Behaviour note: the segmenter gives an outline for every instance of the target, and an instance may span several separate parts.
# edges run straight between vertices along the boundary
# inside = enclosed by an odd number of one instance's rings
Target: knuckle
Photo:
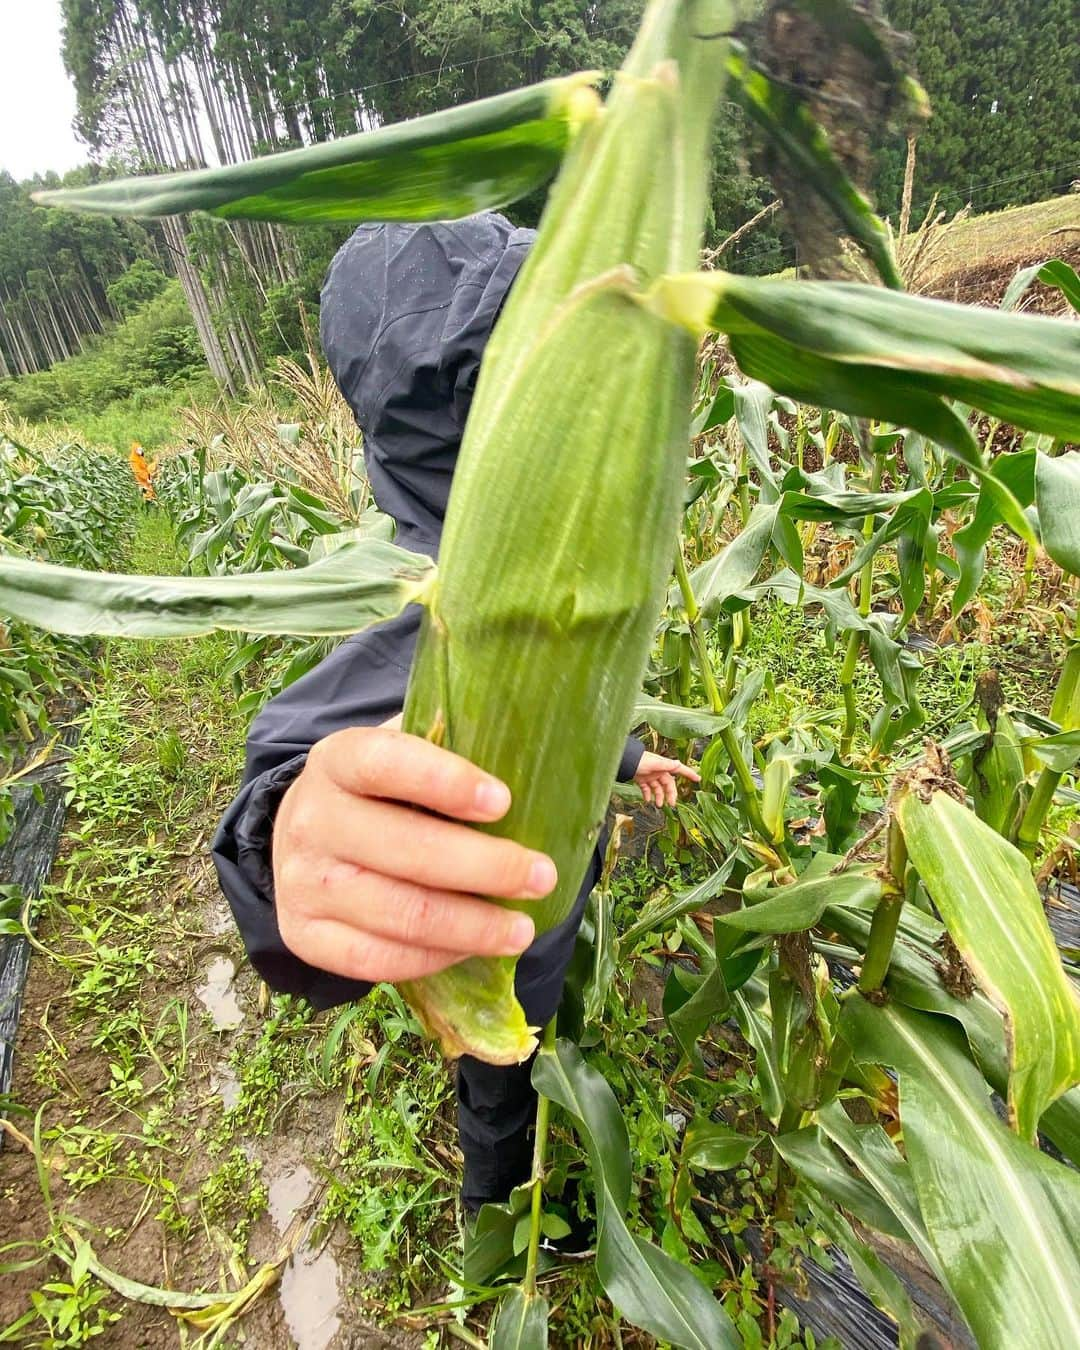
[[[412,896],[404,908],[400,940],[409,947],[427,947],[431,945],[435,927],[438,922],[440,907],[434,898],[423,891]]]
[[[351,727],[334,732],[317,741],[309,750],[305,771],[312,770],[315,774],[329,778],[335,782],[362,760],[367,737],[372,733],[370,728]]]
[[[313,772],[326,772],[328,761],[333,761],[336,742],[341,733],[335,733],[314,743],[309,749],[305,766],[297,782],[302,781],[304,775]]]
[[[354,979],[373,980],[381,979],[381,972],[376,969],[373,957],[371,939],[363,932],[356,932],[344,940],[342,951],[342,962],[345,974]]]
[[[308,922],[291,907],[286,905],[277,907],[278,925],[282,941],[288,950],[302,959],[306,959],[309,946],[308,937],[310,930]]]
[[[276,905],[280,907],[292,908],[300,887],[302,868],[296,855],[277,848],[274,853],[273,866]]]
[[[356,784],[361,795],[368,792],[379,795],[400,776],[402,761],[401,734],[394,731],[378,727],[355,729],[350,747],[350,780]]]
[[[290,851],[296,851],[311,834],[317,821],[317,815],[309,796],[302,791],[295,791],[291,788],[279,814],[274,833],[276,844],[280,839]]]

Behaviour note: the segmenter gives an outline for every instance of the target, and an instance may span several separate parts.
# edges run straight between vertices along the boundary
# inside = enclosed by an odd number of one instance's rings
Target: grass
[[[1050,257],[1065,244],[1080,244],[1080,193],[1072,193],[1045,201],[972,216],[960,222],[946,234],[939,263],[939,272],[944,275],[955,269],[974,266],[1000,258],[1045,256]],[[1050,232],[1070,228],[1074,232],[1055,236]]]
[[[1074,249],[1080,242],[1080,193],[1072,193],[1044,201],[971,216],[946,229],[937,253],[922,282],[922,290],[932,290],[956,271],[1015,258],[1018,267],[1023,263],[1056,256],[1064,249]],[[796,269],[788,268],[775,275],[784,279],[794,279]],[[955,199],[949,199],[950,214],[954,213],[960,203]],[[914,220],[913,229],[921,222]]]
[[[150,452],[175,444],[182,410],[195,404],[212,402],[220,395],[217,386],[207,371],[180,384],[168,386],[155,385],[123,399],[114,400],[94,411],[69,412],[65,425],[71,430],[71,438],[88,444],[112,447],[126,451],[132,441],[138,441]]]

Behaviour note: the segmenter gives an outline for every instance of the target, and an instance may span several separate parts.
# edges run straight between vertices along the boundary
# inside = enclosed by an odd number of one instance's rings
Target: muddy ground
[[[170,920],[154,958],[162,1001],[182,999],[198,1032],[183,1087],[186,1128],[207,1132],[237,1100],[240,1085],[229,1060],[240,1034],[260,1019],[260,981],[242,961],[230,914],[204,855],[175,859]],[[290,1256],[280,1263],[276,1285],[253,1305],[225,1342],[313,1350],[343,1350],[347,1347],[415,1347],[424,1344],[420,1333],[379,1329],[365,1312],[361,1297],[365,1284],[346,1234],[315,1235],[309,1222]],[[229,1257],[200,1233],[194,1240],[170,1239],[147,1206],[138,1183],[115,1179],[98,1183],[73,1196],[59,1174],[67,1159],[49,1158],[54,1203],[83,1224],[100,1261],[130,1279],[187,1290],[216,1289]],[[318,1099],[305,1095],[301,1108],[287,1113],[271,1136],[247,1140],[244,1150],[262,1163],[262,1179],[269,1190],[267,1212],[253,1226],[248,1244],[249,1270],[280,1259],[282,1243],[298,1220],[313,1217],[321,1194],[321,1177],[340,1104],[336,1093]],[[12,1095],[15,1101],[37,1104],[42,1092],[34,1077],[34,1064],[59,1042],[66,1047],[62,1073],[72,1092],[63,1106],[45,1107],[43,1125],[96,1115],[110,1080],[109,1059],[93,1046],[94,1024],[72,1027],[63,1008],[71,984],[66,970],[35,958],[26,987]],[[0,1227],[7,1242],[40,1239],[44,1217],[34,1158],[9,1140],[1,1160]],[[170,1312],[129,1303],[123,1321],[106,1333],[105,1342],[121,1347],[174,1347],[179,1327]],[[0,1326],[15,1320],[44,1275],[38,1268],[5,1276],[0,1284]],[[174,1182],[193,1191],[209,1160],[196,1152]]]

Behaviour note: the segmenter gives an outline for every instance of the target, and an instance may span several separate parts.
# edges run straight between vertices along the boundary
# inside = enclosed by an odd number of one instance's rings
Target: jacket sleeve
[[[305,996],[318,1009],[360,998],[372,987],[367,982],[346,979],[312,967],[293,954],[282,941],[274,906],[271,843],[275,816],[283,795],[304,767],[309,749],[322,738],[351,726],[378,725],[401,711],[412,654],[419,628],[420,610],[415,606],[393,621],[346,640],[312,671],[266,704],[249,730],[245,770],[239,793],[223,816],[211,846],[218,877],[254,969],[275,991]]]
[[[627,740],[620,761],[616,776],[617,781],[627,783],[633,781],[645,749],[643,742],[631,735]]]

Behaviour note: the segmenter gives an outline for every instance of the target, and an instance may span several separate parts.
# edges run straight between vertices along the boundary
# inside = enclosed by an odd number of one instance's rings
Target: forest
[[[64,50],[92,167],[1,188],[0,449],[0,1344],[431,1350],[1072,1350],[1080,1341],[1080,128],[1075,4],[928,0],[652,0],[624,8],[559,4],[64,0]],[[479,305],[452,329],[429,299],[449,239]]]
[[[78,94],[78,127],[95,165],[68,175],[67,187],[113,174],[233,163],[268,151],[306,145],[456,105],[579,68],[613,69],[630,45],[641,3],[572,4],[462,6],[445,0],[378,5],[349,0],[133,4],[64,0],[64,60]],[[92,336],[155,292],[159,273],[179,280],[204,360],[219,387],[234,395],[258,382],[274,357],[304,353],[306,320],[317,329],[318,292],[327,263],[348,230],[332,226],[298,233],[250,223],[81,221],[30,206],[29,192],[57,181],[22,184],[0,177],[0,378],[40,371],[83,350]],[[891,0],[889,17],[907,35],[934,114],[920,136],[920,160],[913,209],[920,217],[934,197],[952,213],[969,201],[978,212],[1052,197],[1080,175],[1080,77],[1074,45],[1060,40],[1076,19],[1071,0]],[[713,247],[753,219],[775,196],[768,186],[768,147],[737,110],[716,129],[707,242]],[[732,269],[762,275],[798,263],[798,235],[775,216],[733,245],[727,260]],[[870,131],[876,161],[872,185],[881,214],[897,218],[904,173],[905,139],[884,117]],[[73,403],[50,383],[0,386],[12,409],[36,418]],[[149,385],[185,377],[188,342],[165,324],[178,359],[150,364]],[[510,209],[516,221],[535,225],[542,201],[540,193]]]

